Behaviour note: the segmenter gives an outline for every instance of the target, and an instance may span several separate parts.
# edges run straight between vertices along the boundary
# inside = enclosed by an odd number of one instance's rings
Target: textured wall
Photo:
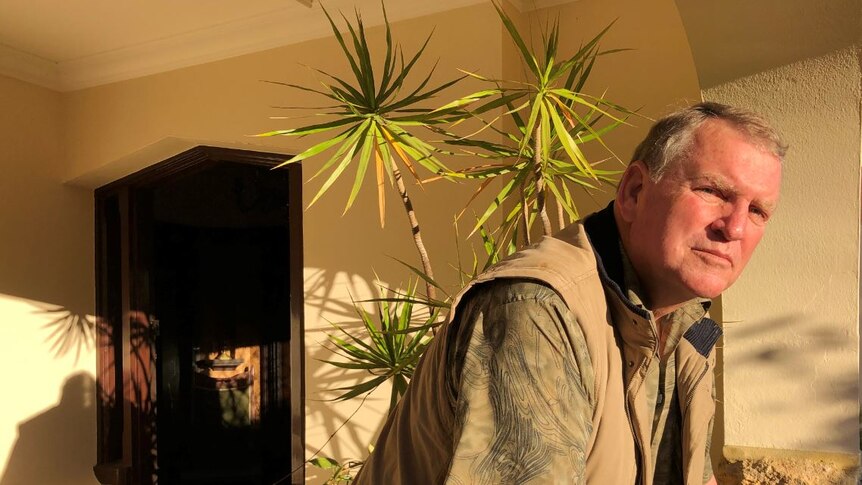
[[[725,435],[726,445],[856,454],[859,448],[858,362],[859,356],[858,312],[860,189],[860,70],[858,49],[848,48],[729,82],[704,91],[704,98],[751,108],[772,120],[791,145],[784,167],[782,198],[778,212],[743,277],[723,295],[724,327],[724,386]]]

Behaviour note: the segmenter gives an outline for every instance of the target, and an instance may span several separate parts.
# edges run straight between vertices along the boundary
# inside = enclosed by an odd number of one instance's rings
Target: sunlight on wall
[[[89,328],[85,322],[82,327],[76,327],[76,318],[92,321],[90,316],[79,317],[53,305],[0,294],[0,352],[8,366],[2,381],[4,399],[0,420],[0,484],[33,483],[37,476],[45,479],[50,470],[43,470],[33,475],[35,467],[63,470],[64,481],[41,481],[37,483],[96,483],[90,467],[95,463],[95,423],[94,388],[95,356],[92,339],[78,332],[80,328]]]
[[[344,402],[333,402],[329,400],[343,393],[332,389],[357,383],[368,378],[369,374],[363,371],[346,372],[320,360],[342,360],[325,347],[328,334],[338,335],[339,331],[332,325],[337,325],[348,330],[355,330],[362,325],[350,300],[358,302],[381,296],[380,285],[388,287],[390,283],[370,281],[358,275],[341,271],[329,272],[323,269],[306,267],[304,271],[305,290],[306,399],[306,451],[308,458],[322,447],[331,434],[343,425],[338,432],[338,439],[330,441],[319,454],[342,460],[348,458],[364,459],[388,405],[389,386],[385,385],[373,392],[363,404],[361,399],[354,399]],[[370,313],[375,312],[373,303],[359,303]],[[319,471],[310,467],[307,471],[310,479]]]

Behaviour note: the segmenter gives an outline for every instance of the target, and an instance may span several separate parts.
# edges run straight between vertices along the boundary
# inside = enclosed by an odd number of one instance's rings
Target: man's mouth
[[[733,265],[733,261],[730,255],[719,250],[698,248],[694,248],[693,250],[698,253],[704,255],[708,258],[721,262],[721,264]]]

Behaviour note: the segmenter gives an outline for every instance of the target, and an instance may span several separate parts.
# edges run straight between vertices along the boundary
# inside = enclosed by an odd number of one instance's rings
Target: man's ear
[[[642,194],[644,184],[648,182],[648,170],[644,163],[640,161],[633,161],[626,169],[620,181],[615,201],[615,205],[624,221],[631,223],[635,216],[639,199]]]

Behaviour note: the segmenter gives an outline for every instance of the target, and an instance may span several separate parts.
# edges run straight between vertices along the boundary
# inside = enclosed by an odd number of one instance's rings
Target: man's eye
[[[764,210],[755,206],[749,207],[749,212],[756,221],[760,221],[765,223],[769,218],[769,214]]]
[[[720,198],[724,198],[722,193],[718,189],[711,187],[700,187],[694,190],[698,192],[705,195]]]

